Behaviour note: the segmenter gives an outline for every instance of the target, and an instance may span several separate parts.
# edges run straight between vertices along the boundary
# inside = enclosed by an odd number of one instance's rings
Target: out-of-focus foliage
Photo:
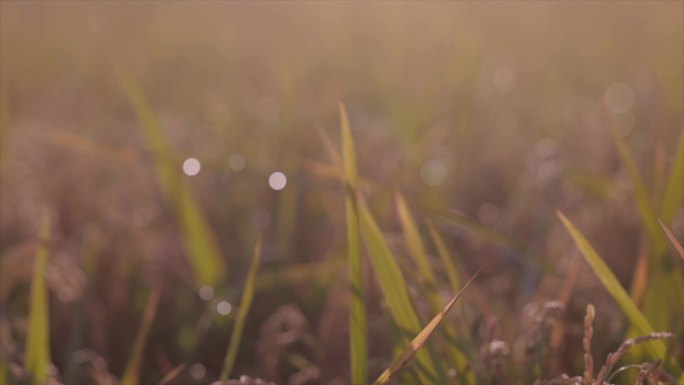
[[[591,351],[598,362],[628,337],[636,337],[635,323],[675,333],[674,338],[646,341],[642,347],[665,357],[664,366],[627,367],[626,372],[645,376],[683,366],[682,264],[657,220],[682,244],[684,233],[684,51],[684,5],[680,2],[287,2],[0,2],[0,377],[13,384],[29,381],[33,323],[47,323],[47,382],[113,384],[128,373],[142,383],[206,384],[220,379],[233,325],[244,323],[230,377],[258,383],[258,378],[283,384],[337,384],[376,379],[480,265],[486,266],[427,344],[393,379],[398,383],[426,382],[439,376],[466,383],[525,383],[583,372],[583,312],[590,301],[597,309]],[[50,252],[45,267],[45,317],[33,317],[31,293],[42,219],[47,211],[52,218]],[[248,314],[240,305],[253,254],[255,233],[263,234],[261,261]],[[599,256],[600,277],[581,258],[576,244],[554,212],[558,209],[572,219],[575,239]],[[140,338],[148,295],[161,287],[154,321]],[[642,362],[639,346],[616,366]],[[345,106],[341,136],[339,103]]]

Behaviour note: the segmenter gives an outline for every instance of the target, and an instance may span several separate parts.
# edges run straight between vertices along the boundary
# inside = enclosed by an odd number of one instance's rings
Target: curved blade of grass
[[[389,383],[393,376],[410,361],[413,356],[417,354],[444,319],[448,313],[470,284],[479,274],[482,268],[480,268],[451,300],[447,304],[416,336],[408,347],[396,358],[392,362],[390,366],[375,380],[374,385],[383,385]]]
[[[132,385],[138,385],[140,372],[142,365],[143,356],[149,333],[152,324],[154,320],[161,293],[161,287],[157,286],[151,293],[144,311],[143,318],[136,335],[133,347],[121,380],[121,384]]]
[[[229,345],[220,378],[222,382],[227,381],[231,374],[238,351],[241,338],[243,333],[245,321],[251,305],[254,296],[256,275],[260,265],[262,242],[262,236],[258,235],[255,245],[249,272],[246,280],[234,326],[232,331]]]
[[[348,270],[350,287],[350,302],[349,325],[350,349],[350,371],[352,384],[362,384],[367,383],[368,379],[367,325],[364,298],[364,290],[362,280],[362,265],[360,249],[360,240],[359,223],[356,205],[356,192],[357,180],[356,159],[352,135],[344,105],[340,104],[339,109],[341,126],[342,148],[345,187],[345,202],[347,229]]]
[[[197,282],[203,285],[215,286],[224,275],[225,266],[219,250],[218,243],[211,232],[208,222],[200,210],[200,206],[192,195],[189,187],[182,179],[179,174],[170,148],[159,125],[155,115],[143,91],[132,73],[121,66],[116,68],[119,81],[130,103],[137,115],[147,143],[155,157],[158,175],[162,189],[172,206],[185,243]]]
[[[654,329],[632,300],[609,268],[586,239],[564,214],[557,210],[557,214],[588,263],[604,286],[616,301],[629,320],[631,325],[639,335],[645,335],[653,333]],[[666,352],[665,344],[659,340],[654,340],[645,345],[647,353],[649,354],[651,359],[655,360],[664,357]]]
[[[678,253],[684,262],[684,248],[678,241],[672,232],[667,227],[661,220],[660,224],[663,230],[669,239],[675,249]]]
[[[421,329],[420,322],[411,302],[407,286],[399,267],[386,242],[381,231],[368,207],[361,196],[357,196],[358,209],[361,232],[370,256],[381,290],[390,310],[393,319],[407,340],[409,335],[417,335]],[[435,383],[445,383],[444,376],[439,369],[438,363],[434,361],[429,353],[423,350],[416,353],[416,360],[421,369],[419,373],[422,384]]]
[[[684,130],[680,135],[675,159],[671,169],[669,178],[660,210],[660,216],[665,223],[670,223],[670,222],[676,213],[678,208],[684,199]]]
[[[44,384],[47,380],[50,361],[49,320],[48,292],[45,278],[48,259],[50,235],[50,224],[49,217],[44,217],[42,225],[40,239],[40,243],[34,263],[33,275],[31,287],[31,299],[29,311],[29,325],[27,333],[27,343],[25,357],[25,369],[32,377],[34,384]]]

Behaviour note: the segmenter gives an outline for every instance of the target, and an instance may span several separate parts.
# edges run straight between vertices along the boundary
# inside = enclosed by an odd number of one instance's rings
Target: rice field
[[[464,384],[528,385],[684,384],[684,19],[682,1],[289,2],[139,1],[0,1],[0,385],[261,385]]]

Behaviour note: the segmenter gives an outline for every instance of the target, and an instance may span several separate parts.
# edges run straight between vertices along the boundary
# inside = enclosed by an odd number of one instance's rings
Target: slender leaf
[[[677,208],[681,206],[684,199],[684,130],[680,135],[675,159],[671,168],[670,174],[661,207],[660,216],[665,223],[669,223],[677,212]]]
[[[356,195],[357,175],[355,153],[352,135],[344,105],[340,104],[340,113],[342,144],[343,164],[346,188],[345,204],[347,227],[347,239],[348,269],[350,288],[349,334],[350,338],[350,367],[352,384],[365,384],[368,380],[367,326],[362,277],[362,263],[360,249],[360,242],[359,223],[356,205]]]
[[[181,372],[187,367],[187,363],[184,363],[179,365],[167,373],[157,385],[166,385],[168,384],[180,375]]]
[[[441,308],[439,299],[436,290],[436,280],[427,251],[415,221],[403,197],[400,192],[395,191],[395,198],[399,219],[403,229],[409,251],[417,267],[421,278],[426,289],[428,300],[434,306]]]
[[[210,227],[197,202],[193,197],[189,187],[180,176],[170,148],[166,140],[153,111],[139,84],[132,73],[119,65],[117,72],[119,80],[131,105],[137,114],[142,129],[148,145],[155,156],[158,175],[163,191],[173,207],[177,222],[178,222],[196,279],[200,284],[212,286],[216,285],[224,275],[225,267],[219,249],[218,244],[211,231]]]
[[[381,290],[390,310],[393,319],[402,333],[402,337],[407,340],[409,335],[417,335],[421,329],[420,322],[411,302],[407,286],[399,267],[384,238],[382,233],[373,216],[362,197],[358,195],[357,199],[361,232],[370,256]],[[416,360],[420,368],[419,375],[422,383],[429,383],[444,382],[444,374],[440,373],[439,366],[432,358],[428,352],[423,350],[416,353]]]
[[[666,257],[667,241],[665,236],[659,227],[657,215],[638,170],[636,163],[626,142],[613,124],[611,131],[616,147],[632,183],[636,203],[650,239],[650,251],[647,265],[648,269],[647,280],[643,294],[643,299],[635,295],[632,299],[637,303],[642,303],[643,313],[655,328],[671,330],[676,332],[681,330],[681,323],[672,325],[670,321],[681,317],[684,306],[684,275],[671,267],[671,262]],[[632,294],[639,294],[639,280],[640,276],[636,274],[632,287]],[[666,195],[674,193],[679,189],[679,183],[675,182],[667,187]],[[666,201],[674,202],[675,206],[681,201],[681,197],[675,199],[667,196]],[[669,290],[672,295],[666,299],[662,294],[664,290]],[[639,335],[638,331],[630,330],[630,336]],[[673,172],[680,166],[675,164]],[[663,207],[668,206],[673,203],[666,203]],[[633,351],[638,352],[639,348]]]
[[[639,335],[645,335],[653,333],[654,329],[632,300],[609,268],[586,239],[564,214],[558,211],[557,214],[575,242],[579,249],[594,272],[607,290],[613,297],[621,308],[629,320],[631,325]],[[647,351],[653,360],[659,359],[664,357],[666,352],[665,344],[659,340],[654,340],[645,345]]]
[[[445,241],[432,222],[428,220],[427,225],[433,242],[437,250],[437,252],[446,270],[447,277],[451,287],[455,291],[461,287],[461,278],[458,269],[447,248]]]
[[[342,144],[342,154],[345,178],[350,187],[355,189],[357,184],[357,171],[355,150],[351,131],[346,110],[342,103],[339,107],[340,113]]]
[[[29,313],[29,324],[27,334],[27,341],[25,357],[25,370],[31,375],[34,384],[45,384],[48,378],[48,370],[50,362],[49,315],[48,290],[46,284],[46,272],[48,260],[50,233],[50,219],[46,216],[43,221],[40,238],[40,243],[34,263],[33,275],[31,289],[31,299]]]
[[[662,246],[665,244],[663,235],[659,228],[656,214],[652,206],[651,201],[638,169],[637,165],[627,144],[622,136],[621,137],[614,126],[611,131],[616,146],[621,159],[627,171],[633,187],[636,203],[645,226],[654,244],[654,250],[662,250]]]
[[[161,287],[157,286],[152,292],[149,297],[144,313],[142,321],[137,332],[131,354],[130,355],[126,367],[122,376],[121,383],[127,385],[138,385],[144,352],[147,342],[150,329],[154,320],[161,293]]]
[[[232,331],[229,345],[221,374],[221,381],[227,381],[230,377],[238,351],[246,319],[254,296],[256,275],[260,265],[262,242],[261,234],[257,238],[252,258],[252,262],[247,276],[234,326]]]
[[[470,284],[478,275],[481,270],[480,268],[470,279],[465,285],[447,304],[416,336],[408,347],[398,356],[394,359],[389,367],[375,380],[374,385],[383,385],[389,383],[395,374],[408,363],[411,358],[417,354],[444,319],[448,313]]]
[[[400,192],[396,190],[395,198],[398,214],[405,236],[408,248],[417,266],[428,302],[434,312],[439,312],[442,306],[437,290],[435,274],[424,243],[421,236],[416,223],[405,200]],[[449,324],[444,327],[445,339],[449,353],[453,356],[453,361],[459,374],[464,373],[468,370],[468,361],[466,355],[453,343],[447,343],[454,340],[457,335],[454,325]],[[467,382],[471,384],[475,377],[471,377]]]
[[[629,320],[631,329],[627,333],[631,336],[638,335],[645,335],[653,333],[654,329],[645,316],[641,312],[621,285],[610,269],[586,239],[564,214],[559,211],[556,211],[559,217],[589,264],[604,286],[613,297]],[[648,342],[644,346],[645,352],[649,360],[666,359],[666,346],[662,340],[653,340]],[[670,369],[679,379],[680,385],[684,385],[684,374],[673,358],[668,363]],[[664,281],[660,280],[653,283],[660,289],[663,289],[662,285]],[[666,291],[661,291],[661,296]]]
[[[660,220],[660,224],[663,230],[669,239],[675,249],[678,253],[680,257],[684,260],[684,248],[678,241],[674,235],[666,225],[661,221]]]

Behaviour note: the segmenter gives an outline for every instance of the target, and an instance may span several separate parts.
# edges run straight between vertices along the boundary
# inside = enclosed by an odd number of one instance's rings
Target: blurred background
[[[554,211],[560,208],[581,229],[629,291],[648,243],[628,175],[611,137],[611,124],[628,144],[654,205],[661,199],[684,125],[684,7],[682,2],[315,2],[4,2],[0,3],[0,262],[0,340],[3,359],[19,376],[24,355],[30,286],[41,223],[48,217],[51,236],[47,269],[52,377],[66,384],[116,384],[128,360],[149,294],[160,289],[161,296],[142,361],[141,384],[155,384],[180,364],[186,364],[172,384],[207,384],[218,379],[257,234],[264,234],[263,259],[234,372],[288,384],[345,384],[348,380],[346,239],[343,183],[337,177],[335,153],[340,147],[338,104],[345,104],[354,138],[363,190],[410,285],[416,282],[394,207],[394,191],[403,193],[423,232],[428,217],[438,226],[465,279],[486,261],[488,266],[464,298],[459,320],[470,333],[477,371],[488,371],[481,347],[496,339],[507,343],[504,366],[515,383],[532,383],[534,378],[581,372],[582,316],[588,302],[597,306],[596,360],[620,345],[627,327],[623,314],[581,258]],[[368,263],[369,371],[375,377],[392,358],[391,323]],[[529,340],[538,333],[530,317],[563,295],[562,329],[549,355],[529,354]],[[178,219],[178,194],[191,200],[206,225],[192,238],[193,227]],[[206,266],[205,281],[193,270],[193,255],[218,254],[219,265]],[[679,203],[667,224],[681,241],[684,230],[684,211]],[[416,290],[411,291],[424,322],[432,316]],[[452,294],[442,271],[436,268],[445,301]],[[172,187],[164,186],[162,158],[170,165]],[[212,239],[213,248],[188,244],[188,239]],[[145,129],[145,105],[158,130]],[[681,344],[674,352],[682,362]]]

